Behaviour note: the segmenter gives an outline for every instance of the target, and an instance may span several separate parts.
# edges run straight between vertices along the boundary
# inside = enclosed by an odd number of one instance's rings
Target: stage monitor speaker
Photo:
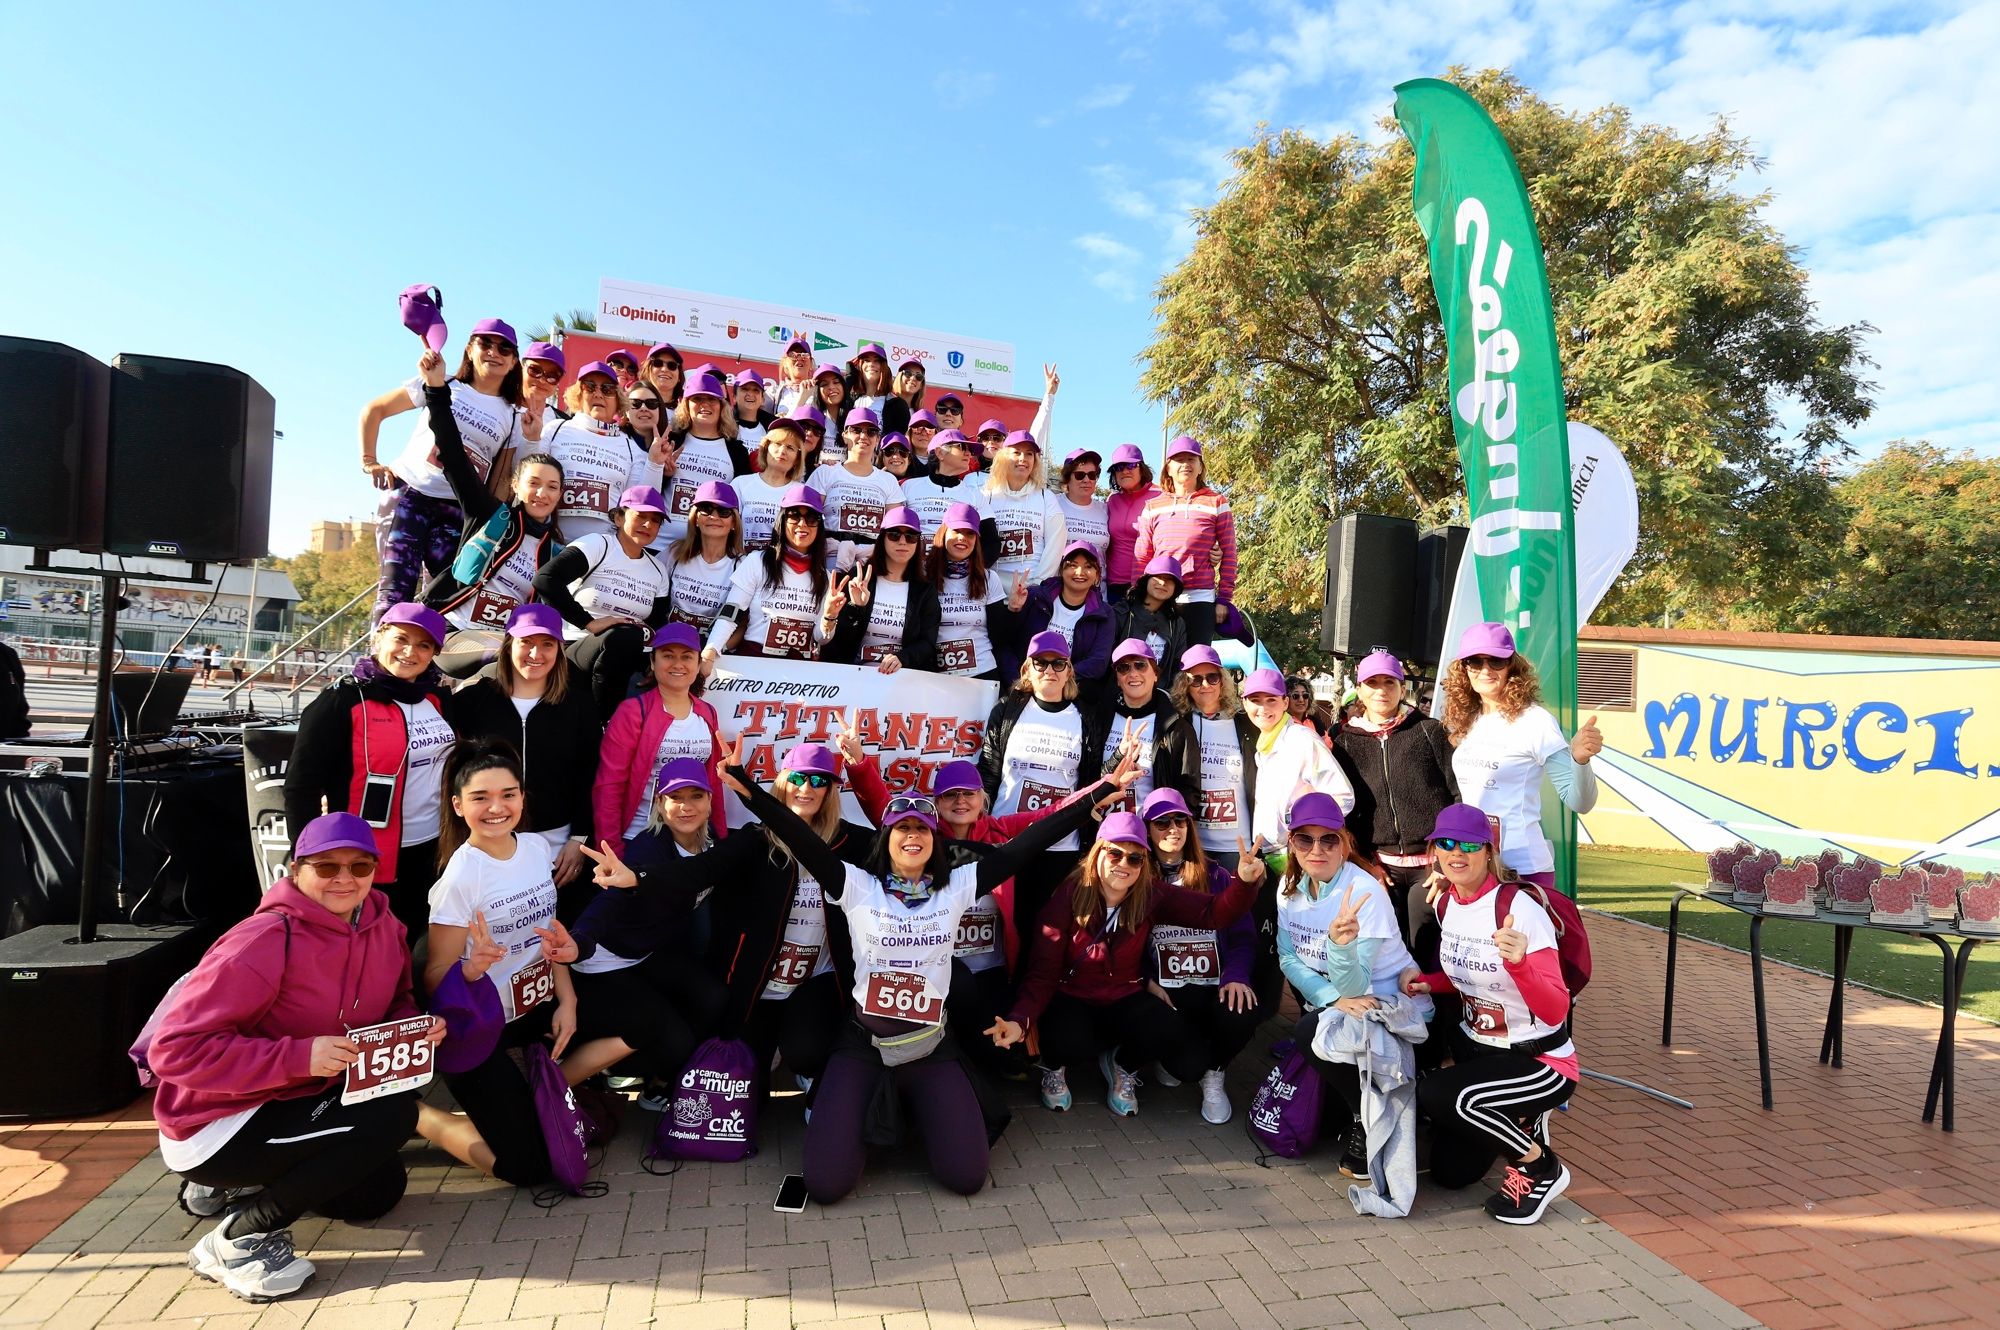
[[[127,354],[114,359],[107,445],[104,547],[112,553],[214,562],[243,562],[267,556],[275,401],[253,378],[231,367],[160,357]]]
[[[68,550],[96,550],[102,537],[105,450],[111,370],[101,362],[64,344],[0,335],[0,458],[6,458],[7,479],[0,487],[0,542]]]
[[[218,931],[212,923],[158,928],[113,924],[100,926],[96,942],[76,944],[74,925],[45,925],[0,940],[0,1040],[8,1051],[11,1073],[0,1078],[0,1116],[72,1120],[125,1106],[141,1092],[128,1049],[172,981],[194,967]]]
[[[1463,526],[1450,525],[1421,531],[1417,545],[1417,582],[1411,659],[1422,665],[1435,666],[1443,656],[1445,645],[1443,639],[1460,563],[1469,529]]]
[[[1353,658],[1380,647],[1404,659],[1410,655],[1417,558],[1417,526],[1411,519],[1353,513],[1338,518],[1328,530],[1327,577],[1321,629],[1321,649]]]
[[[259,865],[261,890],[269,890],[288,871],[292,841],[284,803],[284,782],[296,738],[296,726],[245,726],[242,731],[243,759],[252,846]]]

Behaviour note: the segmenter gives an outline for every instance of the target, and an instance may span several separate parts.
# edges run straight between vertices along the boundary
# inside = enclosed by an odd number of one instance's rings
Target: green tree
[[[2000,459],[1979,457],[1969,452],[1949,453],[1929,443],[1899,441],[1833,486],[1833,496],[1846,526],[1835,550],[1826,557],[1827,579],[1801,599],[1789,626],[1808,631],[1928,638],[2000,640],[2000,479]]]
[[[560,341],[561,334],[571,331],[589,333],[595,333],[597,326],[593,314],[584,308],[574,308],[566,314],[560,312],[553,315],[547,326],[531,327],[527,335],[528,341]]]
[[[1642,546],[1599,620],[1654,620],[1668,604],[1689,625],[1751,621],[1792,603],[1819,573],[1797,550],[1831,545],[1836,511],[1819,459],[1845,456],[1844,432],[1869,412],[1862,324],[1829,329],[1817,321],[1795,253],[1761,215],[1768,196],[1736,193],[1736,178],[1757,166],[1748,145],[1720,123],[1694,139],[1635,122],[1623,107],[1576,115],[1553,108],[1505,71],[1449,73],[1490,111],[1520,161],[1547,254],[1570,418],[1595,425],[1624,447],[1641,491]],[[1142,356],[1144,392],[1167,405],[1177,427],[1206,440],[1212,475],[1230,488],[1241,542],[1256,549],[1240,580],[1239,598],[1252,607],[1316,608],[1322,598],[1325,530],[1336,513],[1367,510],[1435,522],[1464,519],[1463,488],[1447,406],[1447,356],[1423,239],[1409,207],[1413,154],[1387,118],[1377,142],[1261,130],[1213,205],[1196,213],[1197,243],[1156,290],[1157,335]],[[1800,423],[1788,436],[1781,414]]]
[[[358,545],[347,550],[324,554],[310,550],[290,558],[273,560],[274,566],[288,575],[301,597],[295,612],[295,626],[300,633],[328,617],[358,595],[375,587],[380,576],[380,565],[373,545]],[[366,630],[373,598],[365,598],[342,614],[339,622],[320,635],[316,642],[329,650],[342,645]]]

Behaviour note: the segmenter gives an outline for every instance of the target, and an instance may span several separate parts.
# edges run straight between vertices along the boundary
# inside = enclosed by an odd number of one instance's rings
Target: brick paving
[[[2000,1302],[2000,1212],[1988,1203],[2000,1037],[1977,1024],[1962,1028],[1958,1133],[1949,1137],[1916,1121],[1938,1013],[1914,1004],[1852,993],[1845,1069],[1822,1069],[1815,1059],[1826,981],[1773,965],[1769,972],[1778,1113],[1759,1111],[1745,960],[1715,947],[1686,945],[1676,1047],[1657,1045],[1662,937],[1637,925],[1592,917],[1599,976],[1580,1017],[1589,1064],[1697,1099],[1693,1114],[1588,1082],[1554,1132],[1578,1179],[1542,1226],[1510,1230],[1481,1214],[1482,1188],[1455,1195],[1426,1188],[1410,1221],[1362,1220],[1351,1213],[1325,1147],[1315,1159],[1258,1168],[1239,1116],[1263,1059],[1248,1055],[1231,1082],[1239,1120],[1218,1129],[1199,1120],[1194,1087],[1144,1090],[1138,1119],[1112,1119],[1084,1080],[1070,1115],[1048,1115],[1023,1099],[981,1195],[958,1199],[931,1187],[914,1153],[880,1153],[860,1193],[832,1209],[785,1217],[768,1208],[780,1177],[799,1168],[798,1108],[782,1099],[767,1118],[765,1153],[739,1166],[691,1165],[667,1179],[637,1168],[645,1115],[632,1113],[602,1168],[609,1194],[538,1211],[528,1197],[411,1145],[411,1194],[383,1223],[359,1228],[308,1218],[295,1229],[321,1274],[299,1297],[258,1309],[188,1273],[183,1256],[201,1227],[174,1208],[174,1185],[152,1153],[105,1183],[106,1161],[63,1178],[50,1194],[81,1204],[66,1216],[1,1190],[0,1235],[47,1235],[0,1273],[0,1325],[274,1327],[674,1326],[678,1330],[823,1325],[909,1330],[935,1326],[1466,1327],[1995,1324]],[[45,1125],[6,1137],[0,1178],[14,1178],[67,1134]],[[1891,1143],[1875,1156],[1847,1144],[1872,1131]],[[131,1131],[93,1133],[133,1150]]]

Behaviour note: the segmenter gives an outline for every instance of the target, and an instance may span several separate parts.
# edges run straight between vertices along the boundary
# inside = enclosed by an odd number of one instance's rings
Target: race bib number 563
[[[360,1050],[359,1060],[348,1067],[341,1101],[345,1106],[424,1085],[431,1080],[434,1072],[433,1049],[429,1037],[433,1017],[419,1016],[372,1025],[351,1031],[348,1036]]]

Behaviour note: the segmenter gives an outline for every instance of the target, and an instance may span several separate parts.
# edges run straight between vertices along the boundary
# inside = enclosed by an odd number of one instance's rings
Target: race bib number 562
[[[348,1036],[360,1050],[359,1060],[348,1067],[341,1102],[347,1105],[421,1086],[431,1081],[434,1072],[433,1049],[429,1037],[433,1017],[426,1015],[380,1023],[351,1031]]]

